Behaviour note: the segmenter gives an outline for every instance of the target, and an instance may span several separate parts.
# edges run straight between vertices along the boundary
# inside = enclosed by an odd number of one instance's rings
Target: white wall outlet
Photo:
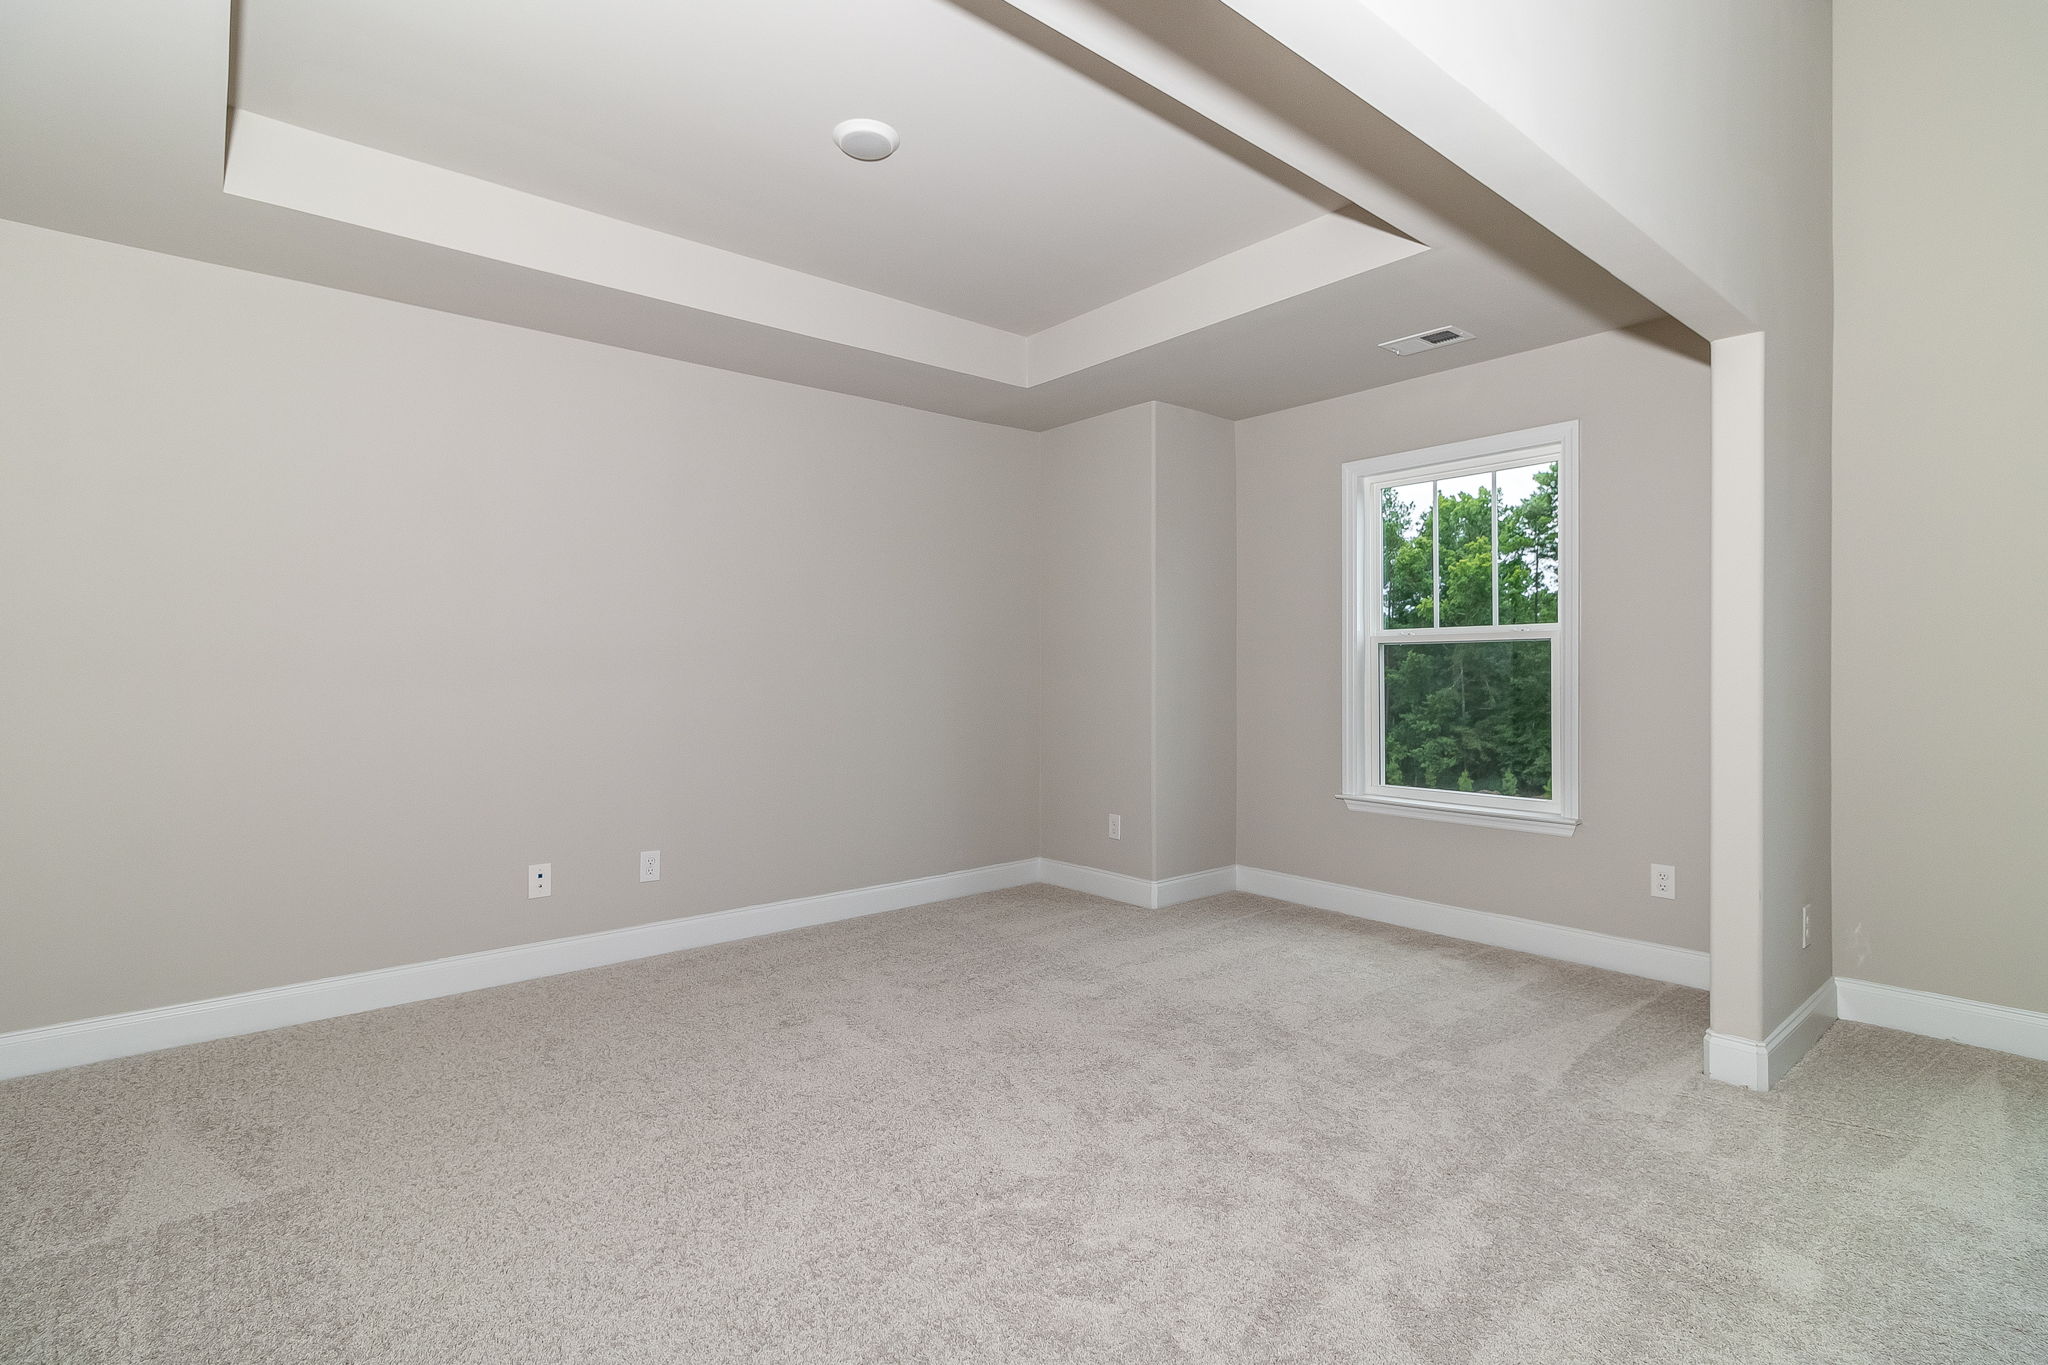
[[[1675,868],[1670,865],[1652,864],[1650,868],[1650,893],[1654,898],[1675,899]]]
[[[660,865],[661,855],[659,850],[641,851],[639,858],[639,881],[644,882],[651,882],[660,880]]]
[[[1812,937],[1811,914],[1811,904],[1802,906],[1801,913],[1801,945],[1803,949],[1810,947]]]
[[[550,896],[552,883],[551,863],[529,865],[527,876],[528,894],[529,898],[541,898]]]
[[[1117,814],[1109,814],[1108,819],[1107,837],[1113,840],[1121,840],[1121,817]]]

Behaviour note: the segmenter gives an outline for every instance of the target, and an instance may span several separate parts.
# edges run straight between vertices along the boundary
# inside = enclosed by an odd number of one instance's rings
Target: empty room
[[[1216,1362],[1234,1365],[2048,1361],[2048,900],[2032,817],[2048,756],[2033,519],[2048,498],[2034,399],[2048,365],[2048,5],[1996,0],[9,0],[0,11],[0,1359],[10,1365]]]

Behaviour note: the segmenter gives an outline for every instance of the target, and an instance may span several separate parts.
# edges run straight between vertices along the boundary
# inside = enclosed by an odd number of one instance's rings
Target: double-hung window
[[[1567,835],[1577,826],[1577,424],[1572,422],[1351,463],[1343,467],[1345,522],[1343,800],[1350,808]]]

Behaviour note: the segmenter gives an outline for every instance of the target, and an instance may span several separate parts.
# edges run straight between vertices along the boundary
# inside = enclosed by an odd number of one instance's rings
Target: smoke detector
[[[833,140],[843,153],[854,159],[871,162],[885,159],[895,152],[899,145],[899,136],[895,128],[886,123],[873,119],[857,118],[840,122],[832,131]]]
[[[1474,334],[1461,328],[1447,326],[1380,343],[1380,347],[1398,356],[1412,355],[1472,339]]]

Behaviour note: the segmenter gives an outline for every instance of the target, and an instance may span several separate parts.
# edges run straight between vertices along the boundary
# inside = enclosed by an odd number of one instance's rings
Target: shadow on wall
[[[1704,365],[1711,362],[1711,343],[1675,319],[1666,317],[1652,320],[1626,329],[1628,333],[1672,353]]]

